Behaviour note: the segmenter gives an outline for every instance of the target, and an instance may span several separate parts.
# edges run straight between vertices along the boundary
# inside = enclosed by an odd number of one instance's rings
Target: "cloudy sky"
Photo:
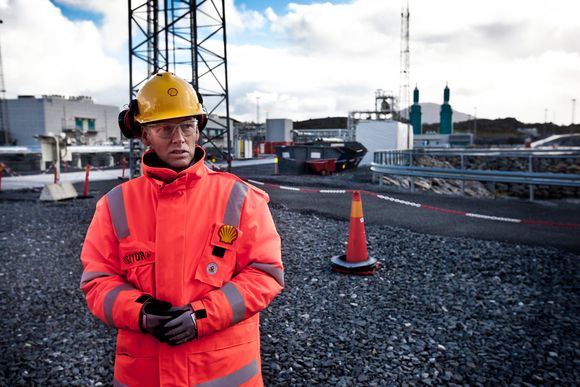
[[[259,96],[261,117],[301,119],[348,115],[348,111],[374,109],[374,90],[381,89],[399,94],[401,0],[294,1],[226,0],[227,8],[229,83],[232,117],[241,120],[256,121],[256,104]],[[580,120],[580,0],[436,0],[410,0],[410,84],[420,88],[422,102],[441,103],[446,82],[451,90],[451,104],[454,110],[487,118],[514,117],[528,123],[549,121],[567,125],[571,123],[573,100],[577,98],[575,122]],[[51,94],[92,96],[96,102],[121,106],[128,100],[128,60],[127,1],[119,0],[0,0],[0,40],[6,96]]]

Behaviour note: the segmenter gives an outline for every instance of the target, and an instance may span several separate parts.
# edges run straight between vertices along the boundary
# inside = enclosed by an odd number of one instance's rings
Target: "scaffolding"
[[[356,127],[359,121],[364,120],[374,120],[378,121],[393,120],[398,120],[399,118],[397,99],[391,91],[386,91],[378,88],[375,92],[375,110],[370,110],[350,111],[347,120],[347,127],[348,133],[347,137],[349,141],[356,141]]]
[[[140,87],[150,76],[160,70],[169,71],[182,78],[188,80],[201,95],[208,114],[208,126],[212,127],[213,136],[209,136],[202,132],[201,145],[208,143],[214,144],[213,140],[226,136],[227,140],[227,155],[231,154],[229,102],[227,64],[225,0],[205,0],[195,1],[173,0],[129,0],[129,67],[130,99],[134,99]],[[130,140],[130,162],[131,178],[140,175],[140,155],[142,151],[140,140]],[[231,168],[230,158],[227,157],[229,171]]]

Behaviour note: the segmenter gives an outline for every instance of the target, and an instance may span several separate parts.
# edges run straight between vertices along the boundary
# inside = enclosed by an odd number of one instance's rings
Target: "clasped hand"
[[[194,312],[190,305],[176,307],[172,307],[170,303],[163,301],[151,298],[144,303],[140,315],[140,327],[143,332],[153,335],[159,341],[172,346],[183,344],[197,337],[197,329]]]

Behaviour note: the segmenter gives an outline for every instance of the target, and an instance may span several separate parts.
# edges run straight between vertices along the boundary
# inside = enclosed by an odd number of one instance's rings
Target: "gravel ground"
[[[559,250],[468,239],[425,235],[385,226],[366,225],[369,253],[380,260],[382,268],[372,277],[357,277],[334,273],[329,268],[329,257],[344,253],[349,222],[289,211],[280,203],[272,203],[272,211],[283,241],[283,257],[286,269],[286,289],[262,315],[262,353],[265,384],[275,386],[309,386],[317,384],[335,386],[442,385],[580,385],[579,256]],[[2,348],[0,359],[0,386],[38,385],[112,385],[114,333],[89,314],[78,285],[82,269],[78,257],[97,198],[56,203],[37,203],[38,192],[0,195],[0,246],[3,262],[0,272],[0,337]],[[92,194],[99,197],[116,182],[92,184]]]

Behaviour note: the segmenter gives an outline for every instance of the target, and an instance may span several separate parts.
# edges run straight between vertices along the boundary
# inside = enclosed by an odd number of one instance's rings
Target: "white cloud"
[[[46,94],[79,95],[94,95],[121,91],[119,85],[126,84],[127,69],[117,57],[109,55],[105,52],[103,35],[91,21],[71,21],[64,17],[58,8],[46,0],[15,0],[9,2],[2,9],[4,21],[1,32],[4,76],[8,98],[23,94],[39,95]],[[107,96],[107,102],[120,101],[116,96]]]
[[[574,71],[580,51],[576,41],[580,28],[575,19],[580,5],[573,1],[551,2],[547,0],[467,2],[458,0],[434,1],[411,1],[411,89],[417,83],[421,91],[422,101],[441,103],[444,85],[448,82],[452,91],[451,103],[454,108],[470,113],[476,108],[479,116],[496,117],[515,116],[521,120],[538,121],[545,108],[553,110],[559,123],[569,123],[570,102],[580,81],[579,71]],[[400,5],[393,2],[378,2],[370,0],[361,0],[345,5],[318,4],[314,5],[290,5],[288,14],[278,16],[271,10],[267,11],[272,33],[284,36],[287,42],[286,49],[310,60],[300,71],[307,76],[287,80],[288,86],[276,85],[283,90],[291,90],[293,84],[299,83],[306,78],[309,90],[322,98],[333,96],[338,101],[350,92],[352,104],[343,111],[335,110],[335,114],[346,115],[348,110],[359,109],[362,101],[368,101],[366,107],[371,108],[373,89],[382,88],[398,91],[400,48]],[[297,67],[295,61],[279,58],[277,69],[284,74]],[[303,99],[302,106],[296,111],[324,113],[307,105],[307,99]],[[277,52],[272,50],[266,55],[277,57]],[[343,92],[338,91],[338,85],[344,85]],[[559,51],[562,55],[555,56],[550,53]]]
[[[544,109],[549,109],[549,118],[566,125],[570,122],[571,102],[580,88],[580,48],[577,42],[580,30],[576,15],[580,13],[580,3],[574,0],[529,0],[470,2],[459,0],[411,0],[411,89],[418,83],[422,102],[441,103],[444,85],[448,82],[451,89],[451,104],[457,110],[471,114],[476,106],[478,115],[491,118],[513,116],[523,121],[543,121]],[[344,4],[319,3],[307,5],[289,4],[285,11],[277,14],[271,7],[262,12],[238,5],[241,1],[227,0],[228,56],[230,111],[233,117],[242,120],[254,120],[256,115],[256,97],[260,97],[261,116],[301,119],[338,115],[346,116],[349,110],[373,109],[375,89],[391,90],[397,95],[399,87],[400,31],[400,1],[357,0]],[[124,0],[54,0],[100,15],[101,23],[70,21],[48,0],[0,0],[3,23],[0,27],[5,79],[9,98],[19,94],[92,94],[99,102],[120,105],[126,103],[128,90],[127,41],[127,6]]]
[[[113,53],[118,54],[122,53],[126,55],[127,49],[127,36],[128,32],[127,19],[127,2],[116,0],[55,0],[61,4],[66,4],[76,8],[92,12],[102,17],[102,26],[99,28],[102,39],[102,44],[105,49]]]
[[[233,0],[226,0],[225,2],[227,23],[227,31],[228,35],[233,34],[239,34],[248,30],[257,30],[263,27],[266,22],[266,17],[259,12],[253,10],[249,10],[244,7],[238,9],[235,5]]]

